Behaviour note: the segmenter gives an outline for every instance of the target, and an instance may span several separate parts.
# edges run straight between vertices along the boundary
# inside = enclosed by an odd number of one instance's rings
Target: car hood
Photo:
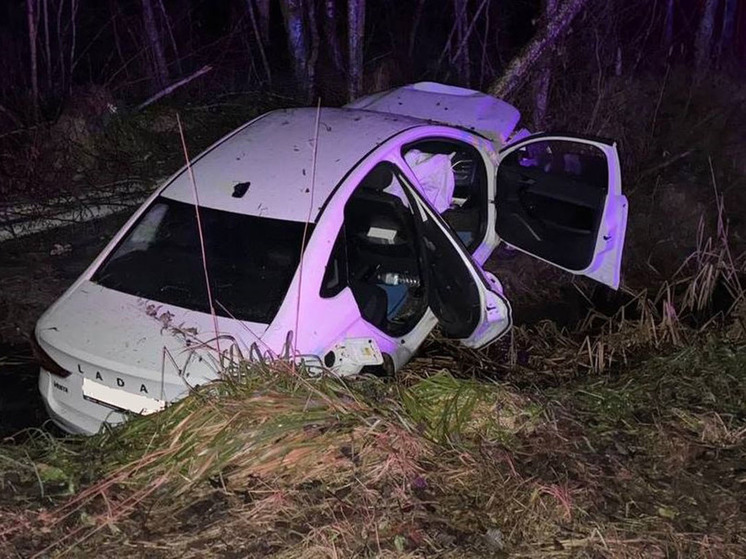
[[[103,287],[90,281],[83,281],[45,313],[36,325],[36,336],[42,348],[65,369],[111,386],[135,392],[145,383],[149,393],[159,392],[162,398],[169,401],[180,396],[192,387],[216,378],[221,369],[216,347],[219,343],[223,364],[241,355],[248,355],[250,346],[263,334],[268,326],[218,317],[219,338],[216,345],[215,326],[213,316],[147,300]]]

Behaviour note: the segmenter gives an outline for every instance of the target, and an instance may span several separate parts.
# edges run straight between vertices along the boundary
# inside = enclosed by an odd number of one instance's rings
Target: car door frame
[[[293,323],[296,312],[300,317],[311,316],[321,308],[334,319],[315,324],[313,329],[305,329],[299,324],[295,345],[297,353],[323,355],[329,350],[329,341],[355,337],[374,337],[381,351],[390,355],[397,369],[407,362],[437,324],[437,319],[429,307],[419,322],[407,333],[397,338],[393,338],[366,322],[362,317],[348,286],[332,298],[321,298],[320,293],[325,270],[344,219],[344,208],[351,195],[375,166],[384,161],[392,162],[413,186],[417,187],[416,179],[403,158],[402,147],[421,139],[440,137],[462,141],[476,147],[483,155],[488,174],[488,225],[485,239],[472,258],[479,270],[498,242],[494,227],[494,212],[495,178],[497,154],[492,143],[475,134],[446,126],[434,125],[423,125],[401,132],[380,145],[363,158],[340,182],[325,202],[321,203],[315,219],[315,228],[304,253],[300,266],[288,290],[288,294],[274,321],[263,337],[269,347],[280,347],[287,335],[287,325]]]
[[[594,146],[603,152],[606,158],[608,177],[603,209],[600,212],[600,219],[592,257],[588,266],[580,270],[569,268],[537,255],[519,246],[511,244],[498,236],[498,242],[502,241],[518,250],[574,275],[584,275],[617,289],[619,285],[621,262],[625,237],[628,212],[628,201],[622,190],[622,179],[620,159],[616,141],[605,138],[561,132],[545,132],[536,134],[524,135],[499,149],[495,172],[495,204],[497,203],[498,187],[497,180],[500,164],[504,159],[522,147],[531,143],[550,140],[571,142]],[[599,263],[598,258],[605,253],[611,253],[611,265],[608,259]],[[497,232],[497,208],[492,228]]]

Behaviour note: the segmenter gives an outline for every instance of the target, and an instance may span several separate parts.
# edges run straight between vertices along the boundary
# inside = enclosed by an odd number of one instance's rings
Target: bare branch
[[[164,97],[170,94],[177,89],[212,70],[212,66],[206,65],[192,74],[170,85],[149,98],[134,109],[138,111],[154,103]]]

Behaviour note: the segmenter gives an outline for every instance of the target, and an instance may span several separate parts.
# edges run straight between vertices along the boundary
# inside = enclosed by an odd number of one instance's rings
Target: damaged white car
[[[151,413],[186,395],[192,387],[214,380],[231,360],[287,358],[343,376],[368,371],[392,372],[405,364],[437,323],[444,334],[475,348],[491,343],[511,327],[511,310],[497,279],[480,268],[500,241],[568,271],[617,287],[627,218],[627,202],[622,193],[619,160],[615,144],[596,139],[546,134],[531,136],[517,128],[520,113],[509,104],[475,91],[423,82],[364,98],[342,108],[277,110],[257,118],[219,141],[162,185],[132,217],[89,268],[38,321],[32,342],[41,365],[40,389],[52,420],[69,433],[96,433],[104,422],[118,424],[131,413]]]

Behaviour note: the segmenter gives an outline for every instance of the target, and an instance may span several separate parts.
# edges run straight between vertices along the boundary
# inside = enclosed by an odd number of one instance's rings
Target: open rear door
[[[512,319],[510,306],[503,296],[501,288],[496,279],[482,271],[440,216],[414,189],[410,188],[410,195],[415,204],[419,218],[417,226],[420,237],[420,256],[424,273],[429,306],[438,320],[441,330],[447,337],[459,339],[466,346],[474,348],[484,347],[498,338],[510,328]]]
[[[496,231],[501,240],[525,252],[572,273],[590,277],[613,288],[618,289],[628,209],[628,202],[621,189],[621,173],[616,144],[595,139],[549,134],[532,135],[501,150],[496,183]]]

